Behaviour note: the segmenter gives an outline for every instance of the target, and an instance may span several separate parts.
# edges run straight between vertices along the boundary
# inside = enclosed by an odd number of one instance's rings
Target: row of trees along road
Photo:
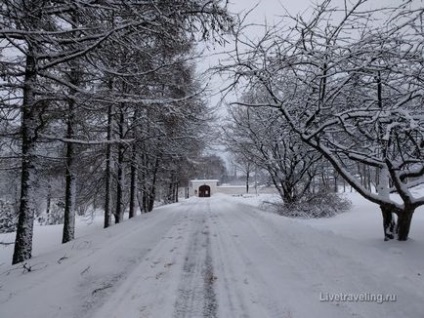
[[[195,137],[208,119],[206,106],[202,99],[200,86],[195,79],[192,58],[194,44],[200,40],[219,40],[232,23],[225,7],[225,1],[174,0],[132,1],[63,0],[57,1],[28,0],[22,1],[4,0],[0,5],[1,164],[3,171],[13,172],[18,178],[19,213],[13,263],[18,263],[31,258],[34,218],[41,199],[46,200],[49,209],[51,200],[58,196],[63,197],[64,215],[63,243],[74,239],[75,211],[91,204],[105,209],[104,227],[110,226],[112,215],[116,223],[122,222],[124,210],[128,207],[130,217],[135,215],[136,202],[146,212],[152,209],[158,183],[168,183],[172,193],[186,170],[190,156],[199,155],[203,143]]]
[[[424,174],[424,81],[424,31],[423,18],[424,10],[417,1],[401,1],[397,7],[375,7],[375,2],[364,0],[344,1],[342,7],[335,6],[331,0],[326,0],[315,7],[310,18],[285,16],[275,27],[267,29],[262,38],[252,40],[245,37],[247,25],[241,25],[235,33],[235,50],[229,54],[228,64],[220,70],[232,74],[235,86],[245,91],[244,97],[234,104],[239,105],[233,113],[233,125],[245,131],[239,139],[238,148],[241,153],[245,144],[251,152],[243,152],[248,156],[257,156],[266,164],[275,166],[284,161],[279,155],[291,155],[290,164],[310,165],[302,182],[308,182],[308,174],[314,174],[315,158],[322,156],[345,181],[364,197],[379,206],[382,211],[385,239],[396,237],[402,241],[407,240],[413,215],[416,208],[424,204],[424,197],[415,195],[411,188],[419,182]],[[358,169],[377,176],[376,188],[370,186],[358,173]],[[394,231],[393,213],[397,215],[397,231]],[[267,143],[263,143],[262,135],[268,137]],[[279,166],[276,171],[282,173],[286,172]],[[271,147],[285,148],[283,152]],[[301,174],[300,167],[293,170]],[[249,108],[240,111],[240,106]],[[255,120],[246,120],[253,115]],[[273,143],[272,138],[281,138]]]

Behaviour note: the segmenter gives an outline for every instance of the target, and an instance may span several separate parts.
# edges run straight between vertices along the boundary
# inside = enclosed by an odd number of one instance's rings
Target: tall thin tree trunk
[[[124,175],[123,169],[124,161],[124,146],[121,142],[118,147],[118,153],[117,176],[117,180],[116,203],[116,209],[114,214],[115,218],[115,223],[119,223],[123,221],[123,213],[124,215],[123,206],[123,187],[124,179],[123,181]],[[119,135],[120,139],[124,139],[124,123],[125,119],[123,107],[121,107],[119,123]]]
[[[136,214],[135,205],[136,200],[137,184],[136,179],[137,181],[137,157],[136,150],[137,152],[136,142],[134,142],[132,146],[131,168],[130,169],[130,192],[129,213],[129,218],[133,218]]]
[[[250,169],[249,165],[248,164],[246,171],[246,191],[247,195],[249,193],[249,189]]]
[[[144,208],[145,212],[150,212],[153,210],[155,197],[156,197],[156,187],[157,175],[159,168],[160,163],[160,159],[158,156],[155,161],[154,168],[152,174],[152,180],[151,184],[146,193],[144,193]]]
[[[110,142],[106,147],[106,155],[105,188],[105,200],[104,223],[104,228],[109,227],[111,222],[111,184],[112,178],[111,174],[112,172],[112,168],[111,151],[112,151]],[[107,136],[107,140],[110,141],[112,137],[112,120],[113,106],[109,104],[108,111]]]
[[[141,155],[142,163],[142,167],[140,175],[140,182],[142,191],[141,196],[141,208],[143,213],[147,213],[147,199],[148,195],[147,176],[147,166],[148,160],[147,155],[148,154],[144,153]]]
[[[62,243],[67,243],[75,238],[75,214],[76,188],[74,170],[74,144],[69,141],[66,145],[66,150],[65,187],[65,200],[64,221]],[[74,138],[75,105],[75,99],[70,99],[68,103],[67,135],[68,140]],[[71,83],[78,86],[78,76],[75,69],[71,69]],[[75,92],[73,90],[71,94],[72,96]]]
[[[333,173],[334,179],[334,192],[337,193],[338,193],[338,175],[336,170],[335,169]]]
[[[130,178],[130,193],[129,214],[129,218],[135,217],[136,213],[136,208],[137,186],[137,172],[138,168],[137,153],[137,141],[136,143],[138,128],[137,130],[138,125],[139,115],[139,109],[136,105],[134,112],[133,117],[132,123],[133,121],[133,135],[134,141],[132,147],[131,159]]]
[[[166,195],[167,204],[168,203],[173,203],[174,201],[174,172],[171,172],[171,174],[168,189]]]
[[[74,162],[74,145],[71,143],[67,143],[66,160],[66,171],[65,200],[64,223],[63,231],[62,242],[63,243],[69,242],[75,238],[75,211],[76,189],[75,178],[73,170]],[[71,118],[68,119],[67,136],[69,139],[73,138],[73,121],[74,103],[70,101],[69,106],[69,113]]]
[[[36,154],[36,135],[37,123],[36,110],[34,109],[35,99],[34,87],[36,78],[36,70],[35,72],[36,61],[32,54],[28,54],[26,61],[26,67],[24,83],[21,126],[22,138],[22,147],[21,188],[19,214],[14,251],[12,264],[15,264],[31,258],[32,250],[33,224],[36,210],[35,205],[36,194],[35,194],[37,175],[35,166]],[[31,48],[29,48],[28,52],[31,52]]]
[[[49,220],[51,207],[51,187],[50,182],[47,186],[47,190],[46,207],[47,223],[48,224],[49,224]]]

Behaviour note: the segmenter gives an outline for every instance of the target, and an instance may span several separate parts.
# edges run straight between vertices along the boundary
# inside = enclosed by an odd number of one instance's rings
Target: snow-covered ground
[[[384,242],[380,215],[377,208],[355,194],[349,194],[353,202],[353,210],[331,219],[309,220],[293,220],[262,211],[256,207],[262,197],[232,197],[221,194],[208,198],[194,198],[172,205],[161,207],[152,212],[103,231],[99,217],[90,226],[80,220],[75,241],[60,246],[60,226],[36,227],[34,257],[24,265],[32,271],[23,269],[23,265],[9,266],[12,246],[0,247],[0,318],[92,317],[96,318],[169,317],[274,317],[278,318],[319,317],[424,317],[424,209],[417,210],[408,242]],[[1,242],[10,239],[11,234],[0,236]]]

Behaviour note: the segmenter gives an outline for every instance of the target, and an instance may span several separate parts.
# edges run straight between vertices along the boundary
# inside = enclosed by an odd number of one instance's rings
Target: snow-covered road
[[[160,208],[154,212],[78,239],[51,253],[36,257],[27,264],[32,270],[24,273],[21,266],[0,268],[0,317],[40,318],[61,317],[129,318],[204,317],[300,318],[319,317],[424,317],[424,280],[415,265],[403,260],[402,252],[393,253],[327,232],[318,230],[305,224],[260,211],[226,196],[222,195],[204,199],[195,198],[170,206]],[[348,301],[350,297],[364,297],[368,300],[380,294],[393,295],[397,301],[380,302],[366,301]]]

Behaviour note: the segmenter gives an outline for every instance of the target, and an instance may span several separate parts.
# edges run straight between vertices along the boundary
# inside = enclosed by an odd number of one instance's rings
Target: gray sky
[[[261,23],[265,17],[272,23],[273,18],[283,14],[285,9],[291,14],[295,15],[299,13],[303,13],[312,5],[322,3],[324,0],[230,0],[229,5],[231,11],[235,13],[248,10],[256,5],[258,7],[254,10],[254,14],[251,19]],[[368,0],[368,5],[373,8],[391,5],[392,6],[396,6],[401,4],[406,0]],[[349,4],[357,1],[355,0],[336,0],[332,0],[333,5],[336,6],[344,7],[345,1]],[[412,0],[415,2],[420,3],[424,2],[421,0]]]
[[[292,14],[295,14],[303,12],[313,3],[309,0],[242,0],[231,0],[230,3],[230,10],[235,13],[247,11],[256,6],[254,10],[251,15],[251,20],[259,23],[264,21],[265,17],[271,24],[274,18],[285,13],[285,9]]]
[[[249,14],[246,20],[247,23],[260,24],[262,25],[266,22],[269,27],[281,20],[281,16],[286,15],[286,10],[291,15],[300,15],[306,20],[312,11],[311,7],[324,1],[325,0],[229,0],[229,11],[234,14],[240,13],[242,16],[252,10]],[[222,56],[218,56],[223,52],[232,48],[230,43],[224,48],[217,46],[207,45],[208,49],[204,53],[198,67],[199,73],[210,67],[216,66]],[[369,0],[364,8],[377,8],[391,6],[399,6],[407,0]],[[250,27],[248,33],[249,38],[261,37],[264,33],[263,28],[257,27]],[[344,9],[345,3],[349,6],[359,0],[332,0],[331,6],[336,6]],[[214,90],[216,91],[218,87],[224,86],[221,79],[213,79]],[[211,105],[216,104],[219,100],[219,96],[213,96],[210,101]],[[423,5],[424,0],[413,0],[413,4],[417,6]]]

